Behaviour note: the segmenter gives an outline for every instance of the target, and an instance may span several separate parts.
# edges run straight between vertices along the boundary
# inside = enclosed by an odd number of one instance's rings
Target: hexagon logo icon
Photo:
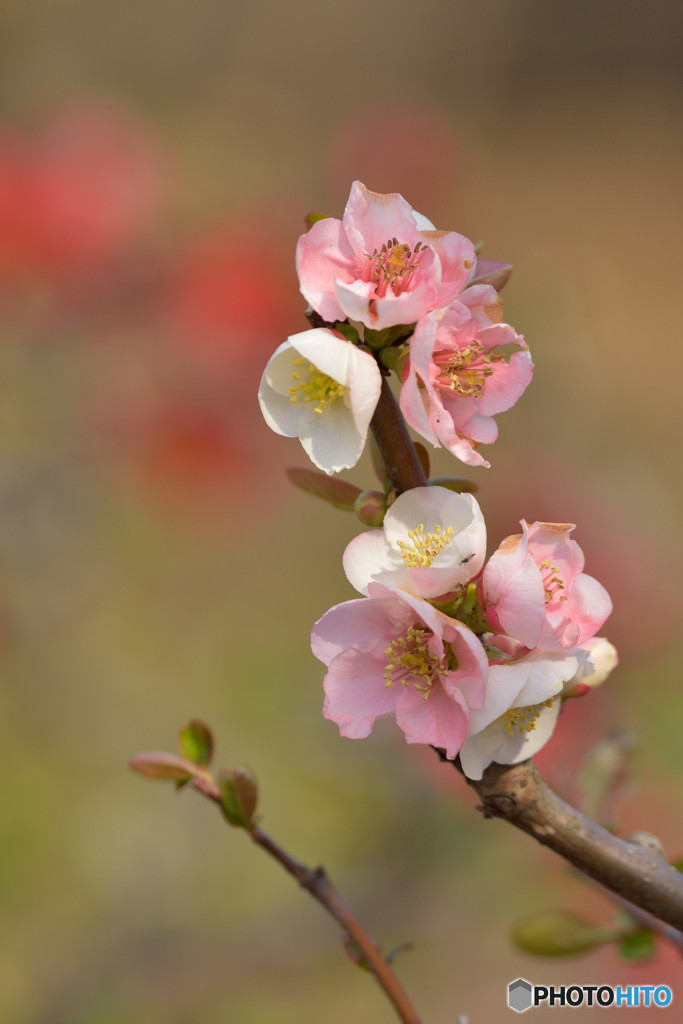
[[[524,979],[519,978],[508,985],[508,1006],[517,1012],[522,1013],[532,1007],[532,985]]]

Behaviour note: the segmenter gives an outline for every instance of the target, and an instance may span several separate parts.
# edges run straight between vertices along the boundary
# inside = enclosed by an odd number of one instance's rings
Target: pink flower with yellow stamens
[[[447,306],[464,289],[475,271],[476,255],[473,243],[457,232],[436,230],[432,223],[412,209],[399,193],[383,194],[370,191],[357,180],[353,184],[342,220],[327,218],[318,221],[298,240],[296,260],[301,292],[314,310],[329,323],[350,319],[376,330],[404,324],[411,325],[432,310]]]
[[[596,634],[612,611],[612,604],[604,586],[583,572],[584,556],[578,544],[569,537],[575,525],[534,522],[531,526],[521,520],[523,534],[507,537],[488,561],[479,583],[479,597],[492,630],[514,638],[529,647],[550,650],[570,649],[583,645]]]
[[[410,358],[405,370],[400,399],[401,409],[409,425],[433,445],[445,447],[460,460],[469,465],[490,465],[477,450],[481,443],[489,444],[496,440],[498,431],[493,415],[507,410],[514,404],[531,381],[533,365],[525,340],[510,325],[497,322],[502,306],[494,289],[487,285],[475,285],[463,293],[448,309],[432,312],[419,321],[410,342]]]
[[[311,639],[313,654],[326,664],[324,716],[337,724],[342,736],[361,739],[369,735],[377,718],[393,715],[409,743],[431,744],[445,750],[448,758],[455,758],[467,734],[471,709],[482,707],[489,665],[481,642],[465,625],[443,614],[427,602],[407,593],[374,583],[368,588],[371,596],[334,606],[314,626]]]

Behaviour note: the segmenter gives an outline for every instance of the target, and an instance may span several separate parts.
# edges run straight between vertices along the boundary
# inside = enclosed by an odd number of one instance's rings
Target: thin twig
[[[406,1024],[421,1024],[421,1020],[404,989],[377,945],[346,905],[332,883],[323,867],[312,869],[292,857],[256,824],[252,823],[246,830],[255,843],[278,862],[290,875],[320,903],[339,924],[360,953],[394,1007],[400,1020]],[[196,778],[190,783],[194,788],[219,806],[221,801],[219,788],[213,780]]]
[[[659,853],[619,839],[561,800],[540,778],[533,761],[526,761],[515,766],[489,765],[481,781],[466,780],[479,796],[487,816],[502,818],[552,849],[584,873],[618,895],[677,929],[683,930],[683,875],[670,866]],[[391,482],[399,493],[425,484],[425,477],[403,417],[387,384],[383,381],[382,393],[371,426]]]

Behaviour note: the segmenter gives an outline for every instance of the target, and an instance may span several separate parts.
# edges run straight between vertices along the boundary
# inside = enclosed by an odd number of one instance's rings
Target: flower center
[[[494,369],[490,366],[491,358],[485,354],[485,346],[479,341],[471,340],[466,347],[454,351],[444,350],[433,355],[433,362],[439,369],[439,373],[434,382],[436,386],[445,391],[454,391],[464,397],[478,398],[482,396],[486,379],[492,375]]]
[[[384,297],[389,288],[395,295],[399,295],[408,288],[427,248],[422,242],[418,241],[413,249],[406,243],[400,243],[395,237],[388,240],[379,250],[375,249],[373,253],[365,253],[366,262],[363,272],[363,280],[374,282],[376,297]]]
[[[428,645],[432,632],[424,626],[414,625],[408,628],[405,633],[393,640],[384,652],[388,659],[384,672],[385,686],[389,689],[397,680],[405,687],[411,686],[427,700],[432,687],[443,676],[457,668],[457,660],[449,643],[444,643],[444,655],[442,659],[430,653]]]
[[[558,592],[565,589],[565,585],[563,580],[559,573],[559,568],[551,566],[551,560],[547,559],[539,563],[539,569],[544,573],[543,580],[545,599],[546,606],[556,600],[565,601],[569,598],[565,595],[557,596]]]
[[[306,363],[302,357],[293,360],[294,369],[292,376],[295,383],[289,388],[290,402],[297,403],[301,398],[306,403],[317,402],[314,412],[321,414],[327,405],[331,405],[335,400],[344,396],[348,388],[342,385],[331,377],[321,372],[314,364],[309,363],[307,369],[300,369]]]
[[[503,716],[503,721],[504,727],[509,736],[513,738],[516,730],[519,734],[532,731],[536,728],[537,720],[540,716],[542,707],[551,707],[553,702],[553,698],[549,698],[542,703],[536,705],[509,709]]]
[[[413,530],[408,531],[410,544],[400,540],[396,542],[404,561],[409,568],[424,567],[429,567],[438,553],[444,549],[451,541],[454,535],[454,530],[452,526],[448,526],[445,530],[437,523],[434,528],[434,532],[424,533],[424,524],[420,524]]]

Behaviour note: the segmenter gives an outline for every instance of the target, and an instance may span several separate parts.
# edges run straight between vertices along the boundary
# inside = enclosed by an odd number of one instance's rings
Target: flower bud
[[[380,527],[383,523],[387,508],[387,499],[386,495],[380,492],[371,490],[365,490],[360,493],[356,499],[354,508],[357,515],[361,522],[368,526],[375,527]]]
[[[562,698],[578,697],[584,695],[604,682],[618,663],[618,655],[616,649],[606,638],[596,637],[584,643],[582,650],[576,653],[579,658],[579,668],[574,677],[566,683]]]

